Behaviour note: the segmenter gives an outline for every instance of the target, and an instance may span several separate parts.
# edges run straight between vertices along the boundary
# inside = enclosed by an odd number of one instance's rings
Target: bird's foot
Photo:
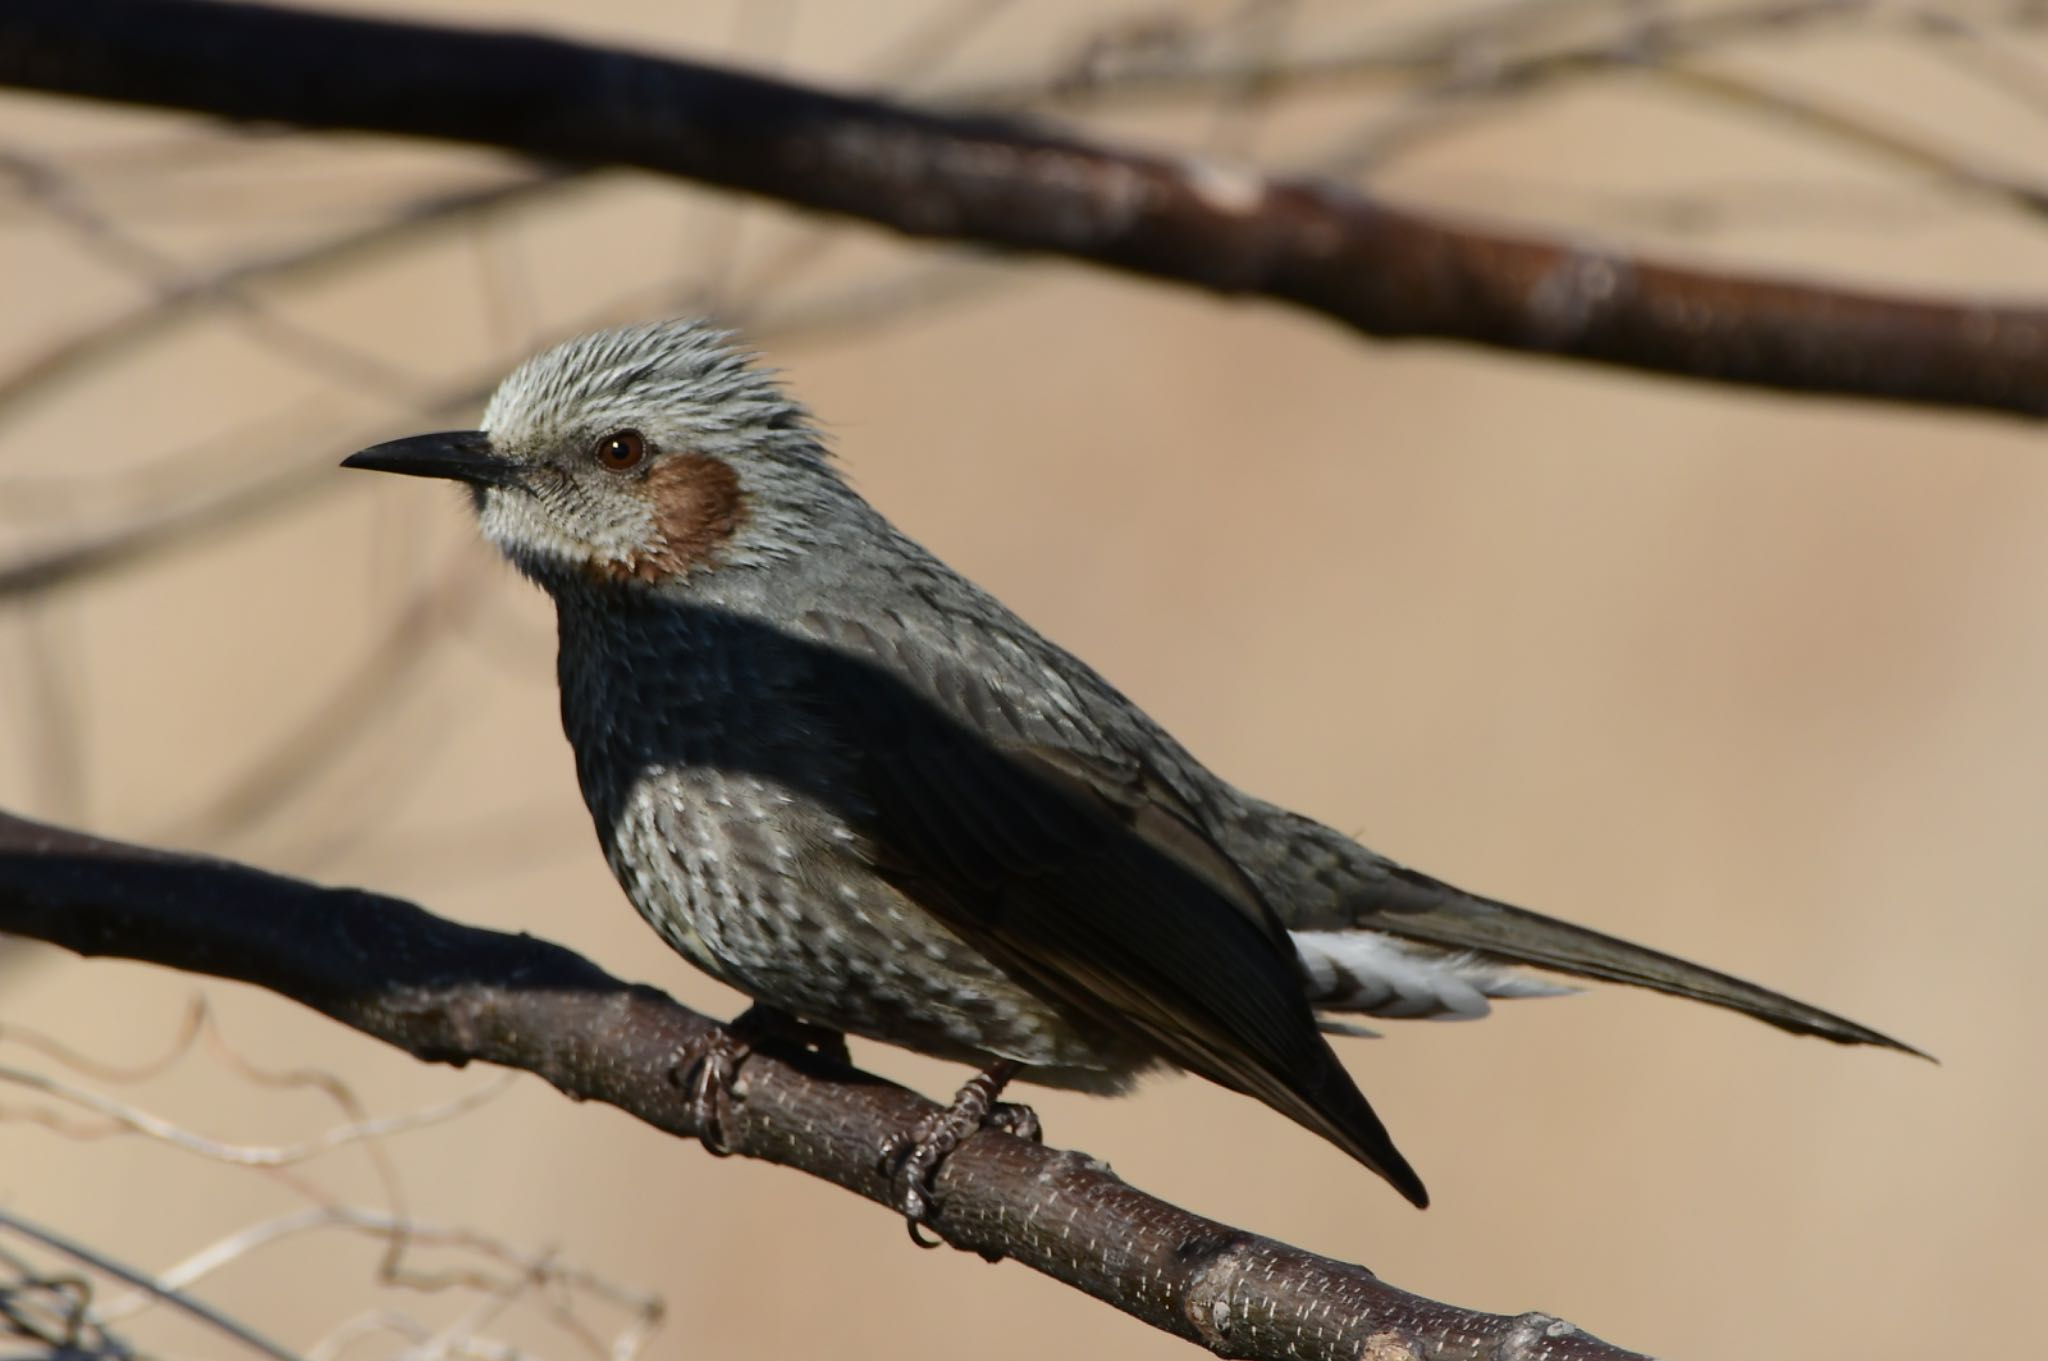
[[[773,1040],[801,1044],[844,1064],[850,1061],[844,1034],[798,1019],[774,1007],[757,1003],[733,1020],[716,1029],[703,1050],[685,1055],[684,1077],[690,1114],[703,1147],[715,1156],[728,1156],[732,1150],[729,1140],[739,1068],[759,1045]]]
[[[1027,1106],[999,1102],[996,1098],[1022,1065],[1013,1060],[999,1060],[963,1084],[949,1105],[921,1119],[911,1131],[894,1134],[883,1146],[878,1165],[892,1176],[896,1207],[905,1217],[911,1240],[924,1248],[938,1247],[940,1240],[924,1235],[921,1226],[929,1221],[934,1208],[932,1183],[942,1162],[971,1135],[987,1127],[1033,1142],[1040,1142],[1042,1132],[1039,1117]]]
[[[1043,1142],[1041,1121],[1031,1106],[1018,1103],[998,1102],[993,1105],[983,1125],[1036,1145]]]

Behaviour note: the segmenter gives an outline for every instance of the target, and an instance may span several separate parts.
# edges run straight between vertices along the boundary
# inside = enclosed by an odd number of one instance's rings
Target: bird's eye
[[[628,429],[615,432],[599,440],[594,447],[594,457],[601,466],[610,471],[619,472],[629,471],[643,462],[647,453],[646,441],[639,432]]]

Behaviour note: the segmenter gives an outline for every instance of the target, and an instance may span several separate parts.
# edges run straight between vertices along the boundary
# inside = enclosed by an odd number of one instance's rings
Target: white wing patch
[[[1490,999],[1556,996],[1577,992],[1576,988],[1535,978],[1466,953],[1450,953],[1412,946],[1381,933],[1353,929],[1349,931],[1297,931],[1290,933],[1299,955],[1312,1004],[1319,1011],[1359,1012],[1386,1018],[1475,1019],[1490,1013]],[[1372,1033],[1326,1021],[1325,1028],[1344,1033]]]

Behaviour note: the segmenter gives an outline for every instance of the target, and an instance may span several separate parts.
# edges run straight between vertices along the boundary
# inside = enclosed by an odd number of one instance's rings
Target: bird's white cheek
[[[540,495],[523,491],[488,489],[478,506],[479,525],[485,537],[515,564],[572,568],[623,568],[640,554],[649,528],[644,517],[603,515],[586,506],[565,506]]]
[[[485,493],[478,508],[479,527],[487,540],[517,565],[552,565],[568,568],[580,567],[590,561],[590,549],[564,530],[554,515],[550,514],[536,497],[524,492],[491,489]]]

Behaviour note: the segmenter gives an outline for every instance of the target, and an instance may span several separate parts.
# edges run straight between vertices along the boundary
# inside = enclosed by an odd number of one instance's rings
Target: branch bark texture
[[[2039,416],[2048,415],[2048,305],[1904,297],[1668,265],[1577,242],[1480,229],[1389,206],[1336,184],[1093,143],[1011,120],[944,115],[700,64],[550,38],[196,0],[13,0],[0,10],[0,85],[309,127],[415,135],[493,146],[549,160],[642,167],[929,237],[1067,257],[1227,294],[1285,300],[1377,337],[1447,339],[1724,382]]]
[[[406,902],[357,890],[326,888],[236,864],[112,842],[0,814],[0,932],[43,940],[86,955],[116,956],[253,984],[295,1000],[429,1062],[496,1064],[535,1072],[572,1098],[604,1101],[674,1136],[698,1135],[680,1076],[714,1036],[717,1024],[649,988],[620,982],[577,954],[542,940],[458,925]],[[1206,1219],[1132,1189],[1097,1161],[984,1130],[941,1165],[933,1229],[958,1248],[1020,1261],[1153,1325],[1232,1357],[1391,1361],[1625,1361],[1634,1356],[1547,1315],[1497,1316],[1466,1311],[1391,1288],[1371,1273]],[[733,1152],[797,1168],[885,1205],[892,1192],[877,1155],[885,1140],[934,1108],[912,1092],[808,1052],[764,1049],[745,1061],[732,1120],[722,1130]]]

